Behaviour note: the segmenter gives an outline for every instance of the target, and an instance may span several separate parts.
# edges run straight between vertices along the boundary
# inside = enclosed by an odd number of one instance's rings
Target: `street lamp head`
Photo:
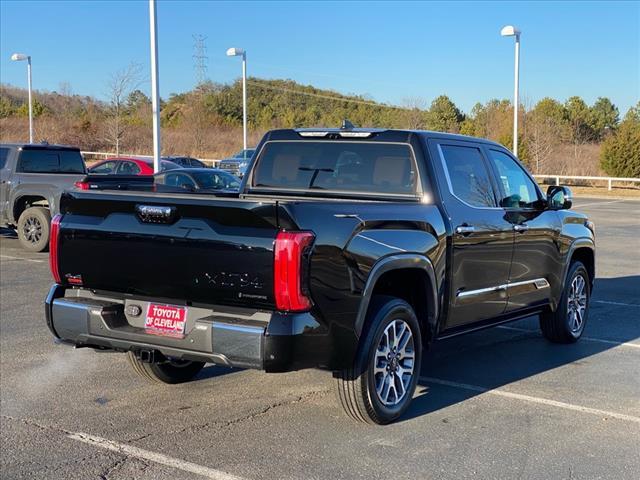
[[[509,25],[502,27],[500,34],[501,32],[501,36],[514,36],[518,37],[521,33],[519,29],[518,30],[515,26]]]
[[[28,60],[29,58],[29,56],[25,54],[21,53],[15,53],[11,56],[11,60],[14,61],[19,61]]]
[[[226,55],[229,56],[243,56],[245,53],[243,49],[237,48],[230,48],[226,51]]]

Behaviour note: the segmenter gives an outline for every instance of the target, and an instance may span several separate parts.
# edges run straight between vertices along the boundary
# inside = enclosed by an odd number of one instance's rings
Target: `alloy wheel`
[[[24,237],[31,243],[35,244],[41,240],[42,236],[42,225],[38,218],[34,217],[28,217],[25,222],[23,228]]]
[[[415,354],[413,332],[406,321],[399,319],[394,319],[385,329],[381,337],[374,356],[374,376],[376,392],[379,400],[387,407],[394,407],[403,401],[412,379],[415,365]]]
[[[569,327],[572,333],[578,333],[582,328],[584,323],[587,305],[586,280],[582,275],[577,275],[572,281],[569,292],[567,302],[567,312]]]

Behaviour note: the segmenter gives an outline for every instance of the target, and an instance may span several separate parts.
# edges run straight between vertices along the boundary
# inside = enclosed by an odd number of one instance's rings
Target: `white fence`
[[[633,178],[611,177],[586,176],[558,175],[532,175],[536,178],[550,178],[555,179],[555,184],[560,186],[560,179],[578,180],[597,181],[607,182],[608,190],[612,190],[612,186],[613,182],[622,183],[640,183],[640,178]]]
[[[127,154],[123,153],[118,155],[112,152],[101,152],[81,151],[81,154],[85,157],[89,156],[94,157],[98,159],[105,159],[111,157],[121,157],[144,158],[148,158],[150,159],[154,157],[150,155],[131,154]],[[216,166],[220,159],[204,159],[200,158],[198,159],[206,163],[210,163],[212,166]]]
[[[535,174],[534,178],[546,179],[550,178],[555,180],[555,185],[560,185],[560,179],[579,180],[596,181],[607,182],[608,190],[612,190],[614,182],[619,183],[629,183],[640,184],[640,178],[603,177],[595,176],[584,176]],[[117,154],[110,152],[98,152],[82,151],[82,156],[91,156],[99,158],[115,157]],[[120,154],[119,157],[125,157],[154,158],[149,155],[127,154]],[[215,167],[220,160],[221,159],[204,159],[200,158],[201,161],[208,163]]]

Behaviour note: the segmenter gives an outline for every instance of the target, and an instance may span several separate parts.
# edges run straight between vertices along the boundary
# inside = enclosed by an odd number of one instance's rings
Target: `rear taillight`
[[[50,269],[55,282],[59,284],[62,283],[59,270],[58,257],[59,237],[60,223],[62,218],[62,214],[56,214],[51,221],[49,248],[49,257]]]
[[[81,190],[89,190],[90,187],[88,182],[78,181],[77,180],[74,184],[75,187]]]
[[[276,308],[283,311],[301,311],[308,310],[311,306],[311,301],[304,287],[305,278],[305,252],[314,240],[314,234],[310,232],[288,232],[280,231],[276,238],[274,248],[274,292]]]

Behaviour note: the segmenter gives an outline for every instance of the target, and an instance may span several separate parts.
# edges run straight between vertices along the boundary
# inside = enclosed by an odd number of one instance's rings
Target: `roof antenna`
[[[344,119],[342,123],[342,126],[340,127],[342,130],[351,129],[355,128],[355,127],[348,119]]]

